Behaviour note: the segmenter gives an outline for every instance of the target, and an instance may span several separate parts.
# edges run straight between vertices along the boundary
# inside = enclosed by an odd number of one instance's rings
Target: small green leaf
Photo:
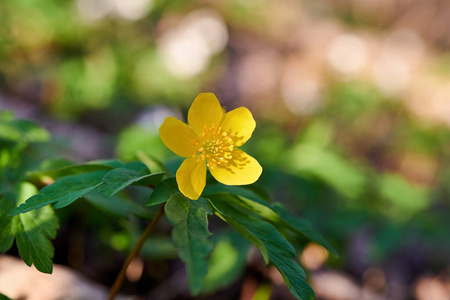
[[[0,228],[0,251],[5,252],[10,249],[15,238],[20,255],[26,264],[30,266],[33,264],[40,272],[48,273],[52,273],[52,258],[54,254],[53,247],[49,240],[55,238],[58,227],[57,219],[51,207],[44,207],[40,209],[11,217],[8,215],[10,208],[22,202],[30,196],[37,193],[37,189],[32,185],[28,183],[22,183],[17,194],[9,193],[1,198],[0,202],[1,210],[6,209],[6,211],[0,215],[0,222],[2,225]]]
[[[314,299],[315,295],[313,289],[305,282],[305,274],[302,268],[294,261],[295,255],[295,251],[291,244],[280,234],[274,226],[267,222],[248,214],[243,213],[231,205],[233,201],[230,201],[233,196],[225,194],[217,194],[210,198],[210,202],[215,210],[216,214],[240,232],[253,243],[262,253],[263,257],[267,256],[268,260],[274,264],[281,274],[286,284],[294,296],[301,300],[307,300]]]
[[[151,195],[145,206],[152,206],[160,204],[165,202],[169,200],[173,195],[177,194],[181,194],[178,188],[178,186],[175,177],[171,177],[164,180],[157,186]]]
[[[207,200],[203,198],[193,201],[179,194],[175,194],[170,198],[165,207],[165,211],[168,218],[174,226],[172,233],[172,238],[175,245],[178,249],[180,258],[186,263],[189,285],[191,293],[195,295],[200,292],[203,282],[203,278],[207,273],[207,265],[206,258],[212,248],[212,244],[206,239],[211,235],[208,229],[208,220],[207,215],[212,213]]]
[[[147,169],[147,174],[143,174],[140,172],[134,170],[123,168],[117,168],[110,171],[103,177],[103,180],[106,184],[102,186],[100,190],[101,194],[107,197],[111,197],[123,189],[132,184],[138,183],[141,185],[155,185],[159,183],[163,177],[164,173],[149,174]]]
[[[67,206],[96,188],[103,184],[102,179],[107,172],[106,170],[96,171],[97,172],[78,174],[60,178],[52,184],[42,189],[39,194],[31,197],[24,203],[11,212],[11,216],[26,212],[35,209],[40,208],[51,203],[55,203],[54,208],[61,208]]]

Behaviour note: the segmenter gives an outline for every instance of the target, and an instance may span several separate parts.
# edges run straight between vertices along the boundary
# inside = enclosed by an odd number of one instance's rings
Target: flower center
[[[199,160],[207,160],[207,165],[210,169],[214,168],[218,166],[226,166],[233,157],[231,152],[233,151],[236,138],[232,132],[227,132],[223,131],[221,127],[217,127],[213,124],[209,128],[205,125],[203,129],[201,134],[194,140],[193,144],[198,147],[197,152],[192,156],[199,156]]]

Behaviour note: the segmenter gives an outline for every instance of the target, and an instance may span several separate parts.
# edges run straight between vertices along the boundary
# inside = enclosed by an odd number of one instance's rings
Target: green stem
[[[163,203],[160,207],[155,217],[149,224],[145,230],[142,234],[139,240],[134,248],[125,261],[112,287],[108,300],[113,300],[119,291],[123,283],[125,277],[126,271],[131,262],[139,253],[146,239],[164,213],[164,209],[165,203]]]

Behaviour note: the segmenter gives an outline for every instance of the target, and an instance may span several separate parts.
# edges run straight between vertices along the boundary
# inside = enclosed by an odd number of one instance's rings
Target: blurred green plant
[[[14,119],[13,115],[7,112],[1,112],[0,117],[0,239],[0,251],[5,252],[9,250],[15,240],[22,259],[28,265],[34,264],[41,272],[52,273],[52,258],[54,254],[53,248],[49,240],[55,238],[58,227],[58,222],[53,209],[49,207],[12,217],[8,216],[12,209],[24,202],[31,196],[38,192],[38,187],[28,182],[25,173],[27,165],[28,148],[30,144],[47,142],[50,138],[49,132],[28,121]]]

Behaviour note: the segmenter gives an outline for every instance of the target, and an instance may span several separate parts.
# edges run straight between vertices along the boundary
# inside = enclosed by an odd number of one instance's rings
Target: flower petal
[[[195,200],[199,198],[205,186],[206,182],[206,162],[198,157],[191,157],[184,160],[180,167],[177,171],[176,176],[178,187],[182,194],[191,199]]]
[[[231,153],[232,157],[227,164],[216,165],[216,166],[209,169],[214,178],[220,182],[227,185],[244,185],[254,183],[260,176],[262,172],[262,168],[258,162],[252,157],[239,149],[235,148]]]
[[[178,155],[183,157],[187,157],[191,156],[196,153],[197,147],[193,143],[193,142],[197,136],[191,128],[186,124],[172,117],[167,117],[162,124],[159,129],[161,139],[166,146],[172,151]]]
[[[251,136],[256,126],[256,123],[251,113],[247,108],[243,107],[239,107],[225,114],[222,121],[221,126],[223,132],[232,133],[237,137],[235,144],[236,146],[240,146],[244,144]]]
[[[213,126],[218,127],[222,119],[223,115],[223,111],[217,98],[213,93],[200,93],[196,98],[192,104],[189,110],[188,115],[188,122],[197,135],[201,135],[203,129],[205,125],[209,128]]]

